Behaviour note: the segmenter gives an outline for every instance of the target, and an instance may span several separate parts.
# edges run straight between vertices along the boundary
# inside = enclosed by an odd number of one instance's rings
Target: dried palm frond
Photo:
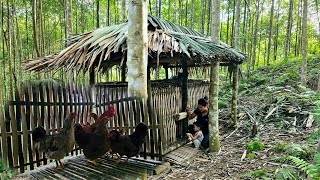
[[[29,71],[47,71],[51,70],[55,71],[61,68],[65,68],[66,70],[89,71],[90,69],[94,69],[98,71],[105,67],[109,67],[115,64],[115,61],[122,64],[127,50],[127,44],[126,44],[128,28],[128,23],[124,23],[118,25],[110,26],[97,29],[96,30],[75,36],[67,40],[68,47],[63,50],[59,53],[44,57],[37,58],[26,62],[24,68]],[[149,15],[148,19],[149,25],[148,36],[148,42],[149,54],[154,55],[152,59],[157,59],[157,65],[161,64],[161,59],[160,54],[165,53],[172,57],[178,53],[188,57],[189,64],[209,64],[215,61],[219,61],[232,64],[241,64],[245,59],[245,55],[242,53],[224,44],[216,44],[211,39],[200,33],[190,29],[153,16]],[[172,64],[176,64],[177,62],[173,60]]]

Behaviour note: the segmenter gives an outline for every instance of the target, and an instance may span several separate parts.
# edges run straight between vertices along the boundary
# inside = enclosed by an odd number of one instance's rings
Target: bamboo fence
[[[174,120],[172,115],[180,112],[182,107],[181,88],[180,84],[176,81],[168,82],[159,81],[152,83],[152,110],[153,114],[150,120],[147,109],[147,104],[144,100],[133,97],[128,97],[126,83],[108,83],[98,84],[92,87],[81,85],[77,85],[73,83],[63,84],[55,82],[44,82],[36,84],[29,84],[15,94],[15,99],[9,101],[5,106],[5,113],[4,117],[0,117],[1,135],[1,153],[2,161],[6,162],[9,166],[19,170],[21,173],[49,163],[43,154],[37,152],[34,147],[31,136],[32,130],[38,126],[43,126],[46,130],[48,134],[57,133],[63,126],[63,120],[69,112],[77,112],[76,122],[84,123],[93,121],[87,116],[91,112],[95,112],[100,115],[106,110],[108,105],[113,105],[116,109],[116,114],[109,122],[109,127],[119,130],[125,128],[127,134],[131,134],[138,123],[143,122],[149,126],[149,132],[146,141],[144,145],[142,154],[145,158],[149,157],[161,160],[163,154],[167,153],[170,146],[174,144],[178,138],[183,137],[182,130],[182,124]],[[195,83],[190,80],[189,89],[189,101],[192,107],[196,107],[198,98],[208,95],[208,83],[202,81]],[[68,155],[70,156],[81,153],[81,149],[76,148]]]

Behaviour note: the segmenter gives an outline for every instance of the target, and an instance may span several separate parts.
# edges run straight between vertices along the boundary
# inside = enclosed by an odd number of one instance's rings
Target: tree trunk
[[[5,83],[1,83],[0,88],[0,127],[1,132],[2,150],[3,150],[1,153],[2,160],[5,165],[7,165],[8,148],[6,148],[7,146],[6,131],[5,127],[6,127],[5,123],[4,112],[4,103],[6,98],[4,90],[5,92],[5,88],[6,90]],[[3,41],[4,43],[3,34],[3,21],[2,23],[3,15],[3,4],[2,0],[0,0],[0,28],[0,43],[4,46]],[[0,81],[5,82],[4,79],[3,75],[5,74],[5,66],[1,66],[0,69]],[[4,47],[2,47],[2,50],[4,50]],[[4,60],[3,62],[5,62]]]
[[[320,73],[318,73],[318,79],[317,90],[317,94],[320,95]]]
[[[307,44],[308,40],[307,39],[307,27],[308,5],[308,0],[303,0],[303,13],[302,30],[302,60],[301,77],[301,81],[303,86],[306,86],[307,84],[307,52]]]
[[[188,0],[186,0],[186,4],[185,15],[185,27],[188,27],[188,13],[189,15],[188,10]]]
[[[227,10],[227,22],[226,37],[226,44],[228,44],[229,40],[229,25],[230,11],[230,0],[228,0],[228,4],[227,7],[228,5]]]
[[[127,42],[128,48],[127,57],[128,79],[128,96],[136,96],[144,98],[147,98],[147,75],[148,53],[148,48],[147,25],[147,17],[148,11],[147,7],[148,3],[148,0],[129,0],[128,15],[128,35]]]
[[[277,11],[276,26],[276,34],[274,40],[274,56],[273,60],[275,61],[277,60],[278,44],[279,29],[279,25],[280,11],[280,4],[279,6],[280,0],[278,0],[277,4],[278,8],[277,6]]]
[[[299,3],[297,11],[297,17],[298,15],[297,19],[295,39],[295,47],[294,56],[298,56],[299,54],[300,45],[300,41],[299,40],[301,36],[300,37],[301,27],[301,19],[300,10],[302,3],[300,0]]]
[[[43,10],[42,5],[42,0],[39,0],[39,17],[40,33],[39,37],[40,53],[41,55],[45,54],[45,47],[44,43],[45,45],[44,25],[43,11],[42,8]]]
[[[97,0],[96,9],[96,28],[99,28],[100,26],[100,18],[99,14],[100,8],[100,0]]]
[[[318,27],[319,29],[318,30],[320,34],[320,22],[319,11],[319,7],[318,0],[315,0],[316,6],[317,17],[318,23]]]
[[[232,20],[231,35],[231,46],[234,46],[234,36],[235,38],[234,34],[234,30],[235,26],[234,28],[235,22],[235,16],[236,6],[235,8],[236,1],[241,1],[239,0],[234,0],[233,3],[233,13]]]
[[[194,0],[191,0],[191,15],[190,20],[191,18],[191,24],[190,25],[191,29],[194,29],[194,8],[195,8],[194,4]]]
[[[202,12],[201,10],[201,33],[204,34],[204,30],[205,18],[205,11],[204,11],[206,4],[206,0],[202,0],[201,6],[202,4],[201,8]]]
[[[252,70],[254,70],[255,66],[256,58],[256,54],[257,38],[258,26],[259,22],[260,12],[260,0],[258,0],[257,4],[256,13],[256,18],[254,32],[253,42],[252,51],[253,49],[252,54]]]
[[[235,13],[236,11],[235,18],[236,18],[235,21],[235,27],[234,42],[234,46],[236,49],[240,49],[240,6],[241,0],[236,0],[236,8]]]
[[[110,0],[107,0],[107,13],[106,22],[106,26],[110,26]]]
[[[33,7],[32,5],[33,11],[33,31],[34,47],[36,51],[37,56],[39,57],[41,56],[39,48],[38,40],[38,36],[37,27],[38,29],[36,11],[37,5],[36,0],[33,0]]]
[[[232,90],[232,99],[231,114],[232,124],[233,126],[237,126],[237,119],[238,109],[237,111],[238,105],[237,106],[238,97],[239,81],[239,74],[238,76],[239,68],[237,64],[233,73]]]
[[[272,32],[273,22],[274,6],[274,1],[276,0],[272,0],[271,10],[270,19],[269,25],[268,38],[268,44],[267,59],[267,64],[269,67],[270,63],[270,56],[271,44]]]
[[[238,66],[236,65],[233,73],[232,96],[232,107],[231,105],[232,122],[233,126],[236,126],[237,124],[237,108],[238,90]],[[236,10],[235,19],[236,17],[235,24],[235,30],[234,45],[236,49],[240,49],[240,0],[237,0],[236,3]]]
[[[243,45],[242,50],[245,54],[246,52],[246,39],[247,41],[246,35],[247,37],[246,33],[247,35],[246,31],[248,26],[246,25],[248,24],[247,21],[248,12],[247,11],[247,2],[245,1],[244,13],[243,18],[243,31],[242,29],[243,33],[243,42],[242,47]]]
[[[212,12],[211,14],[212,6],[212,0],[208,0],[208,15],[207,20],[208,18],[207,27],[207,35],[209,36],[211,34],[211,30],[209,29],[211,29],[210,24],[211,26]]]
[[[66,20],[67,18],[66,22],[67,36],[67,38],[71,38],[70,37],[72,33],[72,0],[66,0]]]
[[[122,0],[121,6],[122,8],[122,23],[126,22],[126,0]]]
[[[182,0],[179,0],[179,25],[183,26],[182,25]]]
[[[210,90],[209,94],[210,96],[209,107],[210,111],[209,116],[209,147],[211,152],[216,152],[220,150],[219,130],[218,117],[219,112],[218,107],[218,103],[219,81],[219,62],[216,62],[211,65],[210,82]],[[212,3],[212,10],[213,14],[212,19],[212,24],[211,22],[212,28],[211,35],[214,42],[220,45],[220,8],[221,10],[220,0],[213,0]]]
[[[286,32],[285,46],[284,49],[284,58],[286,59],[290,50],[291,36],[292,23],[293,17],[292,19],[293,7],[293,0],[290,0],[289,11],[288,16],[288,20]]]

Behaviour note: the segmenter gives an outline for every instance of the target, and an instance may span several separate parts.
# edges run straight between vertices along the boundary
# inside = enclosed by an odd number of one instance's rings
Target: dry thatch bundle
[[[217,61],[227,65],[234,64],[241,64],[245,59],[245,55],[242,53],[226,45],[217,44],[202,34],[195,31],[161,19],[150,15],[148,17],[148,34],[149,62],[149,66],[162,65],[177,65],[181,64],[181,59],[187,60],[188,64],[192,66],[207,65]],[[69,46],[59,53],[27,61],[25,65],[25,69],[31,71],[43,71],[56,70],[63,68],[69,70],[86,71],[93,69],[100,71],[118,64],[122,65],[126,58],[127,45],[126,43],[128,28],[128,22],[122,24],[100,28],[90,32],[75,36],[68,40]]]

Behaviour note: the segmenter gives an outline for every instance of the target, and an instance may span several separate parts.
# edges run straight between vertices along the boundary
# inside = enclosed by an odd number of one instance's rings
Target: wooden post
[[[239,68],[238,65],[236,65],[234,70],[233,71],[232,91],[232,99],[231,114],[232,124],[233,126],[237,126],[237,114],[238,114],[237,110],[238,106],[237,108],[238,92],[238,85],[239,87],[238,78],[239,80],[238,75]]]
[[[182,71],[183,69],[182,76],[182,110],[180,111],[184,112],[187,106],[188,102],[188,66],[186,61],[185,60],[181,60],[182,62]],[[188,119],[186,119],[183,123],[183,134],[185,134],[187,130],[188,124]]]
[[[95,83],[95,78],[94,69],[91,69],[90,72],[89,76],[90,80],[89,78],[89,83],[90,85],[94,85]]]
[[[169,71],[168,66],[165,66],[165,71],[166,79],[169,79],[169,74],[168,69]]]
[[[210,152],[215,152],[219,151],[220,147],[219,133],[218,118],[219,111],[218,106],[218,101],[219,81],[219,62],[216,62],[211,65],[210,81],[210,85],[209,96],[210,97],[209,106],[210,111],[209,116],[209,144]]]
[[[148,87],[147,89],[148,93],[147,104],[148,111],[149,121],[150,122],[152,127],[150,135],[151,144],[151,159],[153,159],[155,158],[154,153],[155,155],[155,148],[154,150],[155,145],[155,141],[154,141],[156,126],[155,121],[155,117],[153,108],[152,103],[152,90],[150,76],[151,76],[150,71],[150,67],[148,67],[147,72],[147,83]]]
[[[122,65],[121,74],[121,81],[124,82],[126,81],[126,65],[124,64]]]

